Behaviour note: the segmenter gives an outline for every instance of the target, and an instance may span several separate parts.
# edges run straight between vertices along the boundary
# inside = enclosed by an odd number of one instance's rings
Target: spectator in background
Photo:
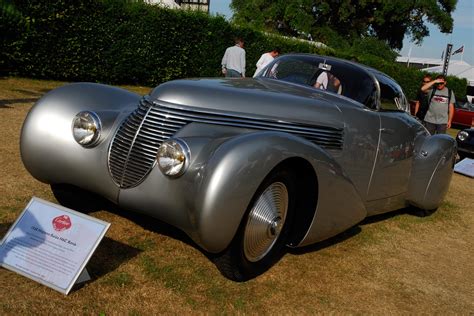
[[[414,115],[420,119],[422,121],[424,121],[425,116],[429,106],[428,101],[428,93],[421,90],[422,86],[427,83],[429,83],[432,79],[431,75],[427,74],[423,75],[423,80],[419,90],[417,94],[415,106]]]
[[[330,72],[324,71],[317,77],[314,87],[318,89],[326,90],[332,92],[340,94],[341,93],[340,89],[341,85],[341,81]]]
[[[244,48],[244,41],[240,38],[235,39],[235,45],[227,48],[221,62],[222,66],[222,73],[227,77],[245,77],[246,58],[246,54]]]
[[[262,54],[258,61],[257,60],[256,67],[257,67],[253,77],[256,77],[259,72],[264,68],[275,58],[280,54],[280,50],[279,48],[275,48],[275,49],[269,52]]]
[[[424,119],[424,125],[431,134],[442,134],[446,133],[447,128],[450,128],[454,112],[455,95],[450,89],[446,87],[446,78],[442,75],[438,75],[435,80],[430,81],[424,84],[421,89],[422,91],[427,93],[428,97],[428,109]]]

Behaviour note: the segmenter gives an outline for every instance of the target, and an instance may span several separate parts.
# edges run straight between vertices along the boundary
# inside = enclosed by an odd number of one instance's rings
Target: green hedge
[[[15,4],[15,13],[0,21],[0,32],[11,36],[1,38],[0,69],[16,75],[38,78],[73,81],[94,81],[118,84],[124,83],[154,85],[177,78],[192,77],[211,77],[220,76],[220,62],[225,49],[233,44],[233,38],[239,36],[245,39],[247,56],[247,75],[251,76],[255,70],[255,64],[261,54],[275,47],[280,47],[283,52],[318,53],[349,59],[354,59],[387,73],[400,83],[410,99],[414,97],[421,81],[422,73],[416,70],[406,68],[393,62],[395,55],[380,43],[369,38],[354,42],[352,46],[343,45],[337,50],[324,50],[303,41],[265,34],[255,30],[234,26],[219,16],[209,16],[205,13],[167,9],[134,1],[120,0],[53,0],[49,1],[17,0]],[[466,82],[449,77],[449,85],[459,95],[464,94]]]
[[[79,81],[96,81],[112,83],[129,83],[153,85],[176,78],[191,77],[212,77],[220,75],[220,64],[223,53],[228,46],[233,45],[234,36],[241,36],[245,39],[249,74],[253,74],[255,63],[263,52],[274,46],[279,46],[284,51],[293,51],[314,53],[319,52],[315,47],[295,40],[287,40],[262,34],[254,30],[234,27],[222,17],[213,17],[201,12],[170,10],[138,2],[85,0],[77,1],[55,0],[42,5],[42,1],[18,1],[17,9],[30,19],[30,27],[21,34],[21,38],[11,41],[4,50],[18,57],[5,68],[13,69],[16,74],[29,77]]]

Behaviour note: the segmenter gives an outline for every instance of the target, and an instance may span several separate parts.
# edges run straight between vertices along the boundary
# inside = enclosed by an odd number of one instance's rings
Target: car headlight
[[[75,117],[73,121],[72,128],[73,136],[77,143],[85,147],[91,147],[97,144],[100,137],[101,129],[101,122],[98,116],[93,112],[87,111],[83,111],[78,113]]]
[[[457,137],[460,141],[464,141],[469,137],[469,133],[465,131],[460,131],[457,136]]]
[[[157,157],[157,162],[160,169],[164,175],[172,177],[178,177],[183,174],[186,170],[190,159],[190,152],[189,148],[185,142],[176,138],[166,140],[162,143],[158,150]]]

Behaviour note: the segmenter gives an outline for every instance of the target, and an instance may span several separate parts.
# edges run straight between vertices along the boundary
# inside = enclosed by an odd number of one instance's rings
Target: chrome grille
[[[139,184],[152,169],[156,161],[156,155],[159,147],[163,141],[169,138],[185,125],[187,122],[183,121],[166,119],[166,116],[155,114],[159,111],[159,107],[154,105],[144,97],[140,102],[138,107],[125,121],[119,129],[115,136],[110,149],[109,156],[109,170],[115,182],[122,188],[130,188]]]
[[[318,126],[282,121],[254,118],[246,116],[225,114],[198,110],[186,110],[152,102],[146,96],[140,102],[138,107],[125,121],[119,129],[113,140],[109,154],[109,170],[115,182],[122,188],[130,188],[139,184],[155,165],[157,151],[162,142],[172,136],[188,123],[194,122],[262,130],[281,131],[302,137],[313,143],[328,149],[342,149],[343,141],[343,129],[330,127]]]

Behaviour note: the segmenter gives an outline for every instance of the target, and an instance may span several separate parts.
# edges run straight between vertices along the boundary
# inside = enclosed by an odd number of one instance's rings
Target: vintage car
[[[466,157],[473,158],[474,160],[474,127],[472,128],[466,129],[459,131],[456,137],[457,144],[457,148],[460,159],[462,159]]]
[[[458,101],[454,103],[455,107],[454,112],[452,123],[454,125],[465,127],[463,128],[474,126],[474,104],[470,103],[466,101]]]
[[[91,83],[75,83],[50,91],[33,106],[24,123],[21,136],[21,157],[26,168],[37,180],[50,184],[59,202],[67,201],[67,193],[77,188],[103,196],[123,209],[144,213],[179,228],[208,253],[225,276],[236,281],[248,280],[264,272],[276,262],[288,247],[302,247],[331,237],[355,225],[368,216],[412,206],[426,210],[437,209],[444,197],[451,180],[456,150],[456,140],[446,135],[430,135],[422,125],[407,112],[407,101],[399,85],[385,74],[353,62],[322,56],[294,54],[278,57],[255,78],[184,79],[162,83],[144,97],[115,87]]]

